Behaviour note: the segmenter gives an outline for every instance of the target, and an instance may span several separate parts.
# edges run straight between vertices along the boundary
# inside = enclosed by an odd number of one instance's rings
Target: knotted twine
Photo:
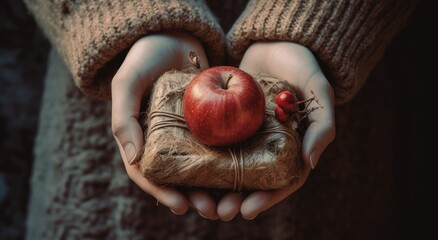
[[[266,97],[266,105],[265,118],[261,128],[253,137],[240,144],[227,147],[210,147],[202,144],[190,133],[184,121],[182,103],[185,88],[198,71],[193,68],[188,68],[181,71],[170,71],[164,74],[155,82],[144,122],[145,132],[145,144],[140,166],[143,175],[150,181],[161,186],[181,186],[239,190],[270,190],[289,186],[295,182],[303,171],[304,165],[301,159],[301,141],[298,131],[299,124],[302,118],[300,114],[292,114],[290,120],[284,123],[279,122],[274,115],[275,97],[280,91],[287,90],[295,93],[294,89],[285,81],[260,74],[253,76],[261,85]]]

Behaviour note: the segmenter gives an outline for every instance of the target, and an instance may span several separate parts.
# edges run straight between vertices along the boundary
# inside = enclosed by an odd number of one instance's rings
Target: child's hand
[[[195,194],[194,199],[199,202],[211,202],[211,198],[206,194],[202,192],[194,193],[189,193],[188,198],[182,193],[174,188],[166,187],[159,187],[151,183],[145,178],[141,174],[139,167],[136,163],[142,155],[141,151],[144,144],[144,137],[142,129],[138,121],[142,97],[149,93],[152,87],[153,82],[165,72],[172,69],[178,69],[188,64],[188,56],[190,51],[195,51],[199,57],[201,68],[208,67],[207,58],[201,43],[195,38],[188,34],[177,32],[168,32],[157,34],[149,35],[138,40],[130,49],[123,63],[112,80],[111,88],[112,94],[112,128],[113,134],[117,142],[127,172],[130,178],[143,190],[154,197],[162,204],[168,207],[176,214],[183,214],[189,209],[189,199],[193,199],[192,195]]]
[[[218,204],[218,215],[223,219],[229,219],[235,216],[239,210],[244,218],[251,219],[286,198],[300,188],[305,182],[310,171],[317,163],[322,153],[330,143],[334,140],[335,134],[334,97],[333,90],[320,68],[313,54],[306,48],[300,45],[289,42],[279,42],[261,43],[255,43],[248,48],[240,64],[240,68],[252,74],[256,74],[262,72],[277,78],[287,80],[296,91],[300,100],[312,98],[311,90],[319,100],[319,104],[324,107],[311,112],[308,116],[309,125],[306,131],[302,144],[303,161],[305,162],[305,171],[298,184],[286,189],[271,191],[256,191],[251,193],[245,198],[241,197],[239,198],[235,197],[228,200],[226,194]],[[233,209],[233,211],[221,211],[221,209]],[[315,106],[311,104],[310,107]]]

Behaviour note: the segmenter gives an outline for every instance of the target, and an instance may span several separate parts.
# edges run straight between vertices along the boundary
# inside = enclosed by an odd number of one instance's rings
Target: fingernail
[[[208,219],[208,217],[204,216],[199,210],[198,213],[201,217]]]
[[[125,144],[123,148],[125,153],[125,156],[127,160],[130,165],[134,164],[136,162],[134,162],[136,158],[136,151],[135,147],[133,143],[129,142],[130,143]]]
[[[247,218],[248,217],[241,216],[246,220],[252,220],[256,218],[257,216],[256,214],[255,216]]]
[[[315,169],[316,165],[318,162],[320,155],[321,154],[317,151],[313,151],[311,154],[309,159],[312,170]]]
[[[234,219],[235,216],[230,217],[232,218],[227,219],[222,219],[222,221],[227,222],[232,220],[233,219]]]
[[[176,215],[181,216],[179,215],[184,215],[176,212],[172,209],[170,209],[171,211],[172,212]]]
[[[199,211],[198,210],[198,214],[202,217],[206,219],[213,220],[217,220],[213,217],[208,217],[204,215]]]

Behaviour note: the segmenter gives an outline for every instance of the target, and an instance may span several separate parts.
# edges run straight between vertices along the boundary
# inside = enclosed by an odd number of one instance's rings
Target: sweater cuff
[[[145,35],[166,30],[179,30],[188,32],[199,39],[203,44],[211,64],[216,64],[222,60],[225,42],[223,33],[219,25],[208,8],[202,0],[139,1],[133,0],[68,1],[25,0],[25,2],[48,37],[65,61],[77,86],[86,94],[100,98],[110,99],[110,87],[112,78],[122,62],[125,54],[135,41]]]
[[[334,89],[337,104],[343,103],[351,99],[358,91],[364,83],[373,68],[381,58],[386,47],[398,31],[402,28],[413,9],[416,1],[387,1],[375,0],[353,1],[344,0],[336,1],[297,1],[281,0],[265,1],[251,0],[245,10],[227,35],[229,56],[235,61],[240,61],[245,51],[253,42],[262,41],[291,41],[302,45],[310,49],[319,61]]]

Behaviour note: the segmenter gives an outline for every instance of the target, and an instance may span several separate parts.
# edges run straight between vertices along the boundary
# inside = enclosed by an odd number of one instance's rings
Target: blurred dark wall
[[[29,182],[32,166],[34,137],[36,132],[40,100],[42,92],[43,82],[49,44],[38,29],[31,15],[28,14],[22,2],[14,0],[1,0],[0,5],[0,135],[1,139],[0,144],[0,239],[23,239],[25,230],[25,224],[27,201],[29,194]]]
[[[406,27],[397,37],[387,51],[385,60],[388,64],[388,68],[394,89],[394,106],[396,115],[395,122],[396,131],[394,149],[395,190],[397,202],[397,208],[396,239],[427,239],[437,235],[433,221],[429,220],[436,217],[436,199],[433,195],[437,188],[437,184],[435,169],[437,142],[437,118],[434,112],[437,107],[437,102],[436,82],[438,81],[436,61],[438,40],[436,36],[436,19],[432,17],[435,12],[433,1],[422,1]]]

